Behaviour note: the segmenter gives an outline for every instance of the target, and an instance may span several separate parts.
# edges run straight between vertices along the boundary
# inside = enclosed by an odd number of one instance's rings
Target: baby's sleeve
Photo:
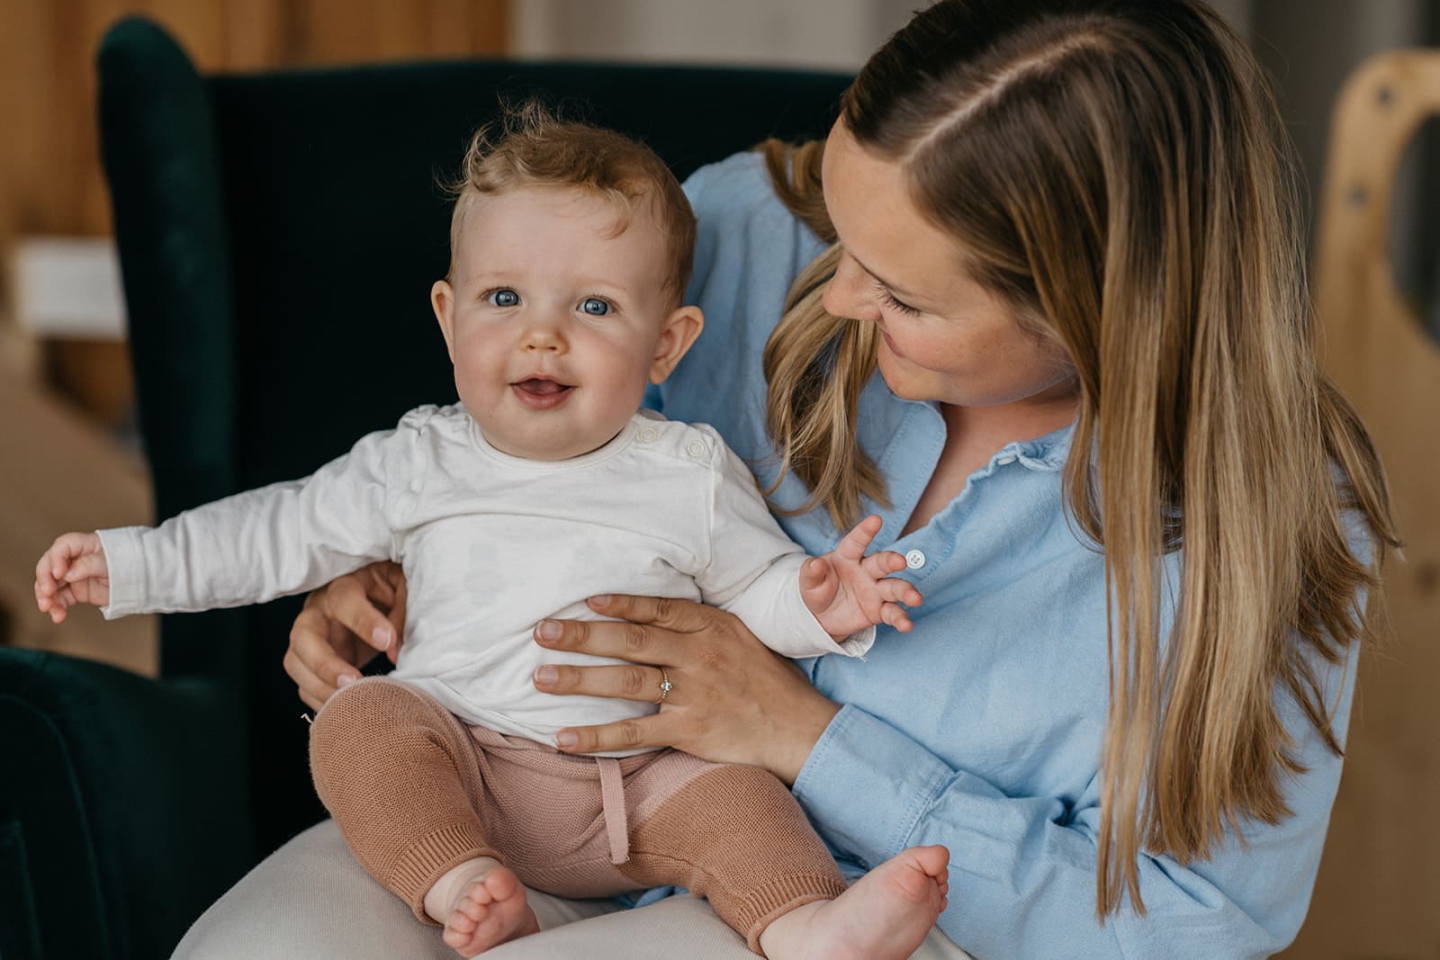
[[[155,527],[129,527],[98,531],[110,571],[110,603],[101,610],[107,619],[142,612],[187,612],[265,602],[279,596],[307,591],[375,560],[394,559],[387,505],[387,477],[392,464],[412,461],[406,430],[376,432],[361,439],[349,453],[323,466],[309,477],[250,490],[184,512]]]
[[[784,656],[796,658],[835,653],[861,657],[874,642],[875,631],[873,627],[837,642],[824,629],[804,604],[799,587],[800,570],[808,555],[787,537],[770,512],[751,472],[712,430],[703,430],[712,448],[712,490],[708,563],[697,579],[704,601],[738,616],[763,643]]]

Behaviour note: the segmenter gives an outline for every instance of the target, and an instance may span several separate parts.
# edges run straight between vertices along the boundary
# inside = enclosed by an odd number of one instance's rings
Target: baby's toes
[[[474,931],[483,917],[475,917],[473,905],[461,904],[453,911],[447,921],[446,927],[447,933],[451,932],[466,937]]]

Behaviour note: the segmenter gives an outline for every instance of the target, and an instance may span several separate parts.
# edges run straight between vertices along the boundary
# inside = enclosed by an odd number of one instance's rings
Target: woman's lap
[[[173,954],[175,960],[247,960],[259,956],[281,960],[312,960],[316,957],[341,956],[355,960],[388,960],[395,957],[450,960],[456,955],[441,942],[438,928],[418,923],[407,906],[366,875],[348,851],[333,821],[325,821],[295,838],[259,865],[196,922]],[[750,960],[743,940],[715,916],[704,901],[679,896],[639,910],[616,911],[609,901],[572,901],[535,893],[531,898],[543,932],[486,953],[497,960],[534,960],[578,955],[590,960],[635,960],[684,956],[704,960]],[[935,930],[915,957],[919,960],[964,960],[966,955]],[[590,917],[599,918],[576,927],[571,922]]]
[[[318,957],[344,957],[359,960],[403,958],[454,960],[455,952],[441,942],[439,928],[419,923],[405,903],[371,879],[351,856],[334,822],[328,819],[296,837],[261,863],[195,922],[172,956],[177,960],[252,960],[258,956],[278,960],[313,960]],[[538,894],[532,902],[543,925],[558,925],[615,909],[609,901],[569,901]]]

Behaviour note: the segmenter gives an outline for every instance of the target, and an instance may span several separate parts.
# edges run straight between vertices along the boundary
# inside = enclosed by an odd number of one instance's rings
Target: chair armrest
[[[231,695],[203,681],[160,682],[99,663],[30,650],[0,649],[0,750],[6,775],[0,778],[0,933],[0,956],[145,958],[167,956],[191,922],[254,862],[241,714]]]

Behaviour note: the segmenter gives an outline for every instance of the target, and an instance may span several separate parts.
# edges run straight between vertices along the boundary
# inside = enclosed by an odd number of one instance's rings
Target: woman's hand
[[[557,745],[563,752],[580,754],[640,747],[671,746],[712,761],[756,764],[792,785],[839,706],[818,693],[795,665],[764,647],[737,617],[711,607],[683,600],[615,595],[590,599],[590,608],[619,621],[542,621],[533,634],[541,646],[631,661],[631,665],[576,666],[555,664],[539,667],[533,680],[537,689],[549,693],[586,695],[655,702],[660,698],[662,678],[672,685],[657,714],[593,727],[566,728],[557,735]]]
[[[401,566],[388,562],[376,562],[343,577],[309,594],[291,629],[289,646],[283,660],[284,670],[298,685],[301,700],[317,711],[338,689],[360,678],[359,669],[383,651],[393,663],[398,656],[405,617],[407,586]]]

